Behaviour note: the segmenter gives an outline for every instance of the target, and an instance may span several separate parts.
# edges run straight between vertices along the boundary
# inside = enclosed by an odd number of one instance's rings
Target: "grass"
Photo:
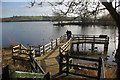
[[[14,66],[13,60],[12,57],[12,51],[11,47],[7,48],[9,47],[5,48],[3,48],[2,51],[2,68],[6,67],[8,65],[12,67]],[[17,70],[23,71],[27,71],[30,72],[30,68],[29,63],[24,62],[20,61],[16,61],[15,67],[13,67]]]

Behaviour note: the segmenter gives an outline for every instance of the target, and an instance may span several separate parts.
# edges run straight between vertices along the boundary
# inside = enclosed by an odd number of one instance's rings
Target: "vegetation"
[[[2,18],[2,22],[14,22],[27,21],[57,21],[58,20],[56,16],[12,16],[14,17]],[[73,18],[75,17],[63,17],[65,18],[61,18],[65,21],[69,21]]]
[[[6,18],[2,18],[2,22],[24,22],[31,21],[29,22],[34,21],[56,21],[59,23],[53,25],[59,25],[63,24],[64,25],[105,25],[103,26],[108,25],[116,25],[114,20],[112,19],[111,15],[108,14],[100,17],[100,18],[94,20],[94,18],[91,18],[89,17],[85,20],[84,21],[79,19],[78,17],[70,17],[62,16],[59,14],[55,13],[55,16],[15,16]],[[64,22],[64,21],[68,21],[69,22]]]

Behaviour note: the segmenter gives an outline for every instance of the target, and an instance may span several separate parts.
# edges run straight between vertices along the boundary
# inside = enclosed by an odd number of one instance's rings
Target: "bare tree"
[[[118,42],[118,48],[116,52],[115,57],[117,65],[117,78],[120,78],[120,15],[117,11],[116,8],[120,6],[120,4],[115,7],[112,5],[113,1],[116,1],[114,0],[98,0],[97,4],[96,2],[93,2],[91,5],[91,2],[87,0],[62,0],[59,2],[55,2],[57,3],[53,4],[49,2],[52,6],[63,5],[65,6],[66,10],[61,10],[61,9],[58,11],[62,13],[62,15],[67,15],[71,13],[75,15],[78,15],[78,17],[82,18],[80,19],[84,18],[84,19],[88,17],[88,16],[92,16],[95,15],[95,18],[97,14],[100,13],[101,10],[107,9],[107,10],[110,14],[116,23],[118,27],[118,35],[119,33],[118,39],[119,37]],[[101,2],[103,6],[104,4],[104,9],[103,7],[101,8],[100,4]],[[33,6],[33,3],[32,4]]]
[[[116,7],[114,8],[112,4],[112,2],[115,0],[111,0],[109,3],[107,0],[101,1],[103,0],[100,0],[103,5],[104,5],[111,15],[115,21],[118,27],[118,35],[119,33],[118,40],[118,49],[117,49],[115,57],[117,65],[117,78],[120,78],[120,14],[116,11]],[[118,4],[118,6],[119,6],[119,5]]]

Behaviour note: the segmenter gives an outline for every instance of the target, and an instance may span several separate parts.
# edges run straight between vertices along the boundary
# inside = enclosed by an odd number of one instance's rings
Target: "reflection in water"
[[[64,34],[65,34],[66,30],[71,30],[73,34],[90,35],[108,35],[110,38],[108,53],[109,53],[108,55],[110,56],[110,60],[108,60],[108,62],[112,62],[113,59],[114,61],[114,56],[111,56],[113,51],[115,50],[115,47],[118,46],[114,43],[117,40],[118,34],[117,35],[118,30],[114,27],[107,26],[103,27],[105,26],[94,26],[96,25],[84,26],[85,27],[74,25],[67,25],[63,27],[61,27],[53,26],[53,23],[49,22],[4,22],[2,25],[2,45],[3,47],[8,46],[12,43],[9,42],[11,41],[15,43],[18,43],[19,42],[25,45],[26,47],[29,43],[29,45],[43,45],[51,41],[51,39],[55,39],[59,37]]]

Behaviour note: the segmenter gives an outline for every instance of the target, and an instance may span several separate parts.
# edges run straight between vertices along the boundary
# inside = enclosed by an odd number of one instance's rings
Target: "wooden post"
[[[44,77],[44,79],[42,80],[51,80],[50,76],[50,72],[48,72]]]
[[[69,73],[69,56],[67,52],[66,57],[66,74],[68,77]]]
[[[60,36],[60,44],[62,41],[61,37],[63,36]]]
[[[83,50],[83,42],[82,44],[82,52]]]
[[[35,68],[38,72],[37,64],[35,62]],[[36,61],[37,61],[37,60],[36,59]]]
[[[39,54],[41,57],[41,46],[39,44]]]
[[[86,52],[86,43],[83,44],[85,44],[84,47],[84,52]]]
[[[84,48],[84,52],[86,52],[86,35],[85,37],[85,43]]]
[[[70,51],[72,54],[73,52],[73,44],[71,42]]]
[[[93,35],[93,43],[91,45],[91,52],[94,53],[95,41],[95,35]]]
[[[99,61],[98,68],[98,80],[100,80],[101,74],[101,69],[102,63],[102,59],[103,58],[99,57]]]
[[[91,52],[94,53],[94,43],[92,43],[91,46]]]
[[[33,60],[31,56],[33,56],[32,53],[32,49],[31,51],[32,46],[28,46],[30,47],[30,55],[29,53],[30,57],[30,63],[33,63]],[[33,68],[31,64],[31,72],[33,72]]]
[[[29,46],[30,50],[30,53],[33,57],[32,50],[32,46]]]
[[[45,46],[43,46],[43,53],[45,56]]]
[[[21,51],[22,47],[22,44],[20,44],[20,53],[22,53],[22,49]]]
[[[62,70],[63,64],[62,66],[63,56],[61,52],[61,48],[59,48],[59,54],[60,58],[59,63],[59,73],[62,74]]]
[[[14,58],[14,48],[12,48],[12,58],[13,56]],[[13,58],[13,59],[13,63],[15,67],[15,59]]]
[[[107,53],[108,49],[108,43],[104,44],[104,53]]]
[[[29,46],[30,50],[32,50],[32,46]]]
[[[53,49],[53,40],[51,43],[51,49]]]
[[[56,38],[56,47],[58,45],[57,40]]]
[[[79,52],[79,43],[77,43],[77,52]]]
[[[12,78],[12,74],[11,76],[9,69],[9,65],[7,65],[7,66],[3,68],[2,74],[2,78],[3,80],[10,79]],[[14,74],[14,71],[13,72]]]

